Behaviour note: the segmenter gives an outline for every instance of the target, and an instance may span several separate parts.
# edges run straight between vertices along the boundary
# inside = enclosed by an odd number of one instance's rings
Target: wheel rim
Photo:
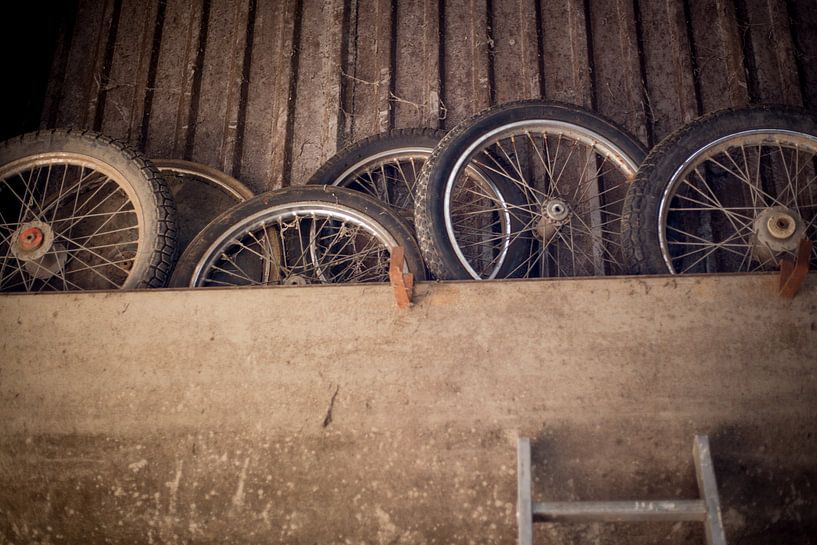
[[[24,157],[0,167],[0,271],[0,291],[25,291],[29,292],[104,289],[134,287],[138,280],[131,273],[147,266],[143,253],[138,252],[144,230],[142,209],[131,186],[119,171],[94,157],[75,153],[51,152]]]
[[[433,151],[431,147],[414,146],[389,149],[366,157],[351,166],[334,180],[332,184],[363,192],[382,202],[388,206],[414,230],[414,212],[417,180],[423,165]],[[489,177],[469,165],[467,169],[471,183],[480,189],[479,193],[489,196],[492,201],[504,206],[505,200],[499,190]],[[473,206],[474,191],[459,191],[452,201],[456,209],[464,213]],[[497,215],[496,228],[507,239],[510,235],[510,218],[506,212]],[[497,263],[497,270],[502,266],[508,248],[502,248]]]
[[[624,271],[619,232],[624,195],[628,181],[633,178],[637,169],[637,163],[611,141],[584,127],[552,120],[528,120],[503,125],[480,136],[461,154],[447,178],[443,205],[446,233],[458,260],[472,278],[479,279],[518,276],[574,276],[618,274]],[[490,194],[478,191],[468,175],[468,168],[476,169],[509,186],[506,202],[497,202]],[[464,190],[478,197],[467,210],[456,206],[456,194]],[[513,246],[522,247],[524,256],[505,267],[503,260]],[[513,226],[508,233],[496,227],[502,216],[506,216]],[[511,191],[518,194],[517,203],[510,197]]]
[[[661,198],[658,229],[660,249],[667,268],[673,274],[701,272],[751,272],[777,269],[781,259],[794,254],[801,238],[816,239],[817,199],[817,137],[792,131],[760,128],[733,134],[719,139],[697,150],[674,173]],[[813,250],[811,257],[812,267],[817,261],[817,250]]]
[[[153,163],[162,173],[167,172],[203,182],[225,194],[236,202],[243,202],[253,197],[254,193],[240,181],[212,167],[191,161],[171,159],[154,159]]]
[[[219,236],[209,247],[197,264],[191,277],[190,286],[268,285],[272,284],[295,285],[333,283],[387,282],[391,250],[398,242],[381,224],[356,210],[339,204],[306,202],[275,206],[244,218]]]
[[[396,214],[413,228],[414,222],[413,214],[417,179],[423,165],[433,151],[432,147],[418,146],[398,147],[367,156],[350,166],[334,180],[328,181],[329,185],[344,187],[365,193],[389,206]]]

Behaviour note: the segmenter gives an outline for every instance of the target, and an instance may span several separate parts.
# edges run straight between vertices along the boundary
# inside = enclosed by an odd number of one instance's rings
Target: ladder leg
[[[531,468],[531,452],[530,439],[521,437],[518,440],[518,468],[517,472],[518,480],[517,514],[518,532],[518,545],[532,545],[533,540],[532,533],[533,520],[532,513],[532,491]]]
[[[704,435],[696,435],[694,439],[693,454],[700,496],[705,503],[707,515],[704,521],[707,541],[707,545],[726,545],[726,540],[723,528],[719,497],[715,475],[711,457],[708,436]]]

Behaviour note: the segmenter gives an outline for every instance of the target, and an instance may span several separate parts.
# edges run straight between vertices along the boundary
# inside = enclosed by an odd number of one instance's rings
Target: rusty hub
[[[54,232],[48,224],[37,221],[31,221],[20,226],[13,236],[11,244],[11,252],[22,264],[24,269],[35,278],[46,280],[58,274],[64,267],[67,260],[68,254],[64,245],[55,242]]]
[[[778,206],[765,209],[757,215],[753,224],[753,255],[756,260],[763,262],[770,261],[776,256],[782,254],[793,254],[797,249],[798,245],[804,234],[805,224],[797,212],[785,207]]]
[[[20,249],[26,252],[31,252],[41,247],[44,239],[43,231],[37,227],[28,227],[18,235],[18,244]]]
[[[31,221],[21,225],[13,236],[11,247],[12,252],[16,258],[22,261],[34,261],[43,257],[51,248],[54,242],[54,233],[50,226],[45,223],[38,221]]]

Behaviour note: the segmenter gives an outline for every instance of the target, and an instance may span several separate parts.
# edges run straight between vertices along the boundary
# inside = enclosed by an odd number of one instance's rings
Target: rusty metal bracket
[[[391,256],[389,272],[390,283],[393,289],[395,300],[399,308],[406,308],[412,305],[412,301],[414,285],[414,278],[412,273],[404,273],[403,269],[405,253],[404,248],[399,245],[391,249]]]
[[[780,264],[780,275],[778,293],[780,297],[787,299],[793,298],[799,290],[809,270],[809,262],[813,244],[808,238],[803,238],[799,244],[795,262],[789,259],[783,259]]]

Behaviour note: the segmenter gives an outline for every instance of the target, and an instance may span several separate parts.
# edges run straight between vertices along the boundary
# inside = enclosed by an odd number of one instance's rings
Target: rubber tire
[[[192,276],[199,262],[206,258],[205,253],[213,243],[242,219],[272,206],[312,201],[338,203],[363,213],[382,225],[405,250],[405,260],[408,268],[416,281],[426,280],[426,273],[418,245],[411,234],[409,227],[383,204],[377,200],[358,192],[340,187],[311,185],[286,188],[264,193],[231,208],[215,219],[193,239],[178,261],[169,285],[177,288],[190,287]]]
[[[472,142],[496,127],[519,121],[545,119],[575,124],[595,132],[617,146],[638,165],[646,154],[644,147],[631,135],[610,121],[594,113],[569,105],[538,100],[526,100],[501,105],[482,112],[462,122],[445,136],[426,163],[419,176],[415,212],[415,223],[418,241],[427,265],[432,274],[442,279],[470,279],[468,272],[459,261],[445,230],[443,199],[447,177],[459,158]]]
[[[121,289],[156,288],[166,285],[175,260],[177,231],[175,203],[161,174],[145,156],[127,144],[95,132],[66,129],[53,129],[28,133],[0,143],[0,166],[31,155],[63,151],[86,155],[106,164],[118,171],[130,185],[138,200],[138,207],[142,212],[142,223],[144,227],[132,269]]]
[[[423,128],[414,128],[410,129],[396,129],[369,137],[354,143],[344,148],[323,164],[307,181],[307,185],[326,185],[339,186],[341,175],[353,166],[370,157],[379,153],[404,147],[423,146],[433,150],[444,136],[446,131]]]
[[[659,240],[659,213],[662,196],[678,168],[700,149],[715,141],[733,134],[751,129],[777,129],[794,131],[817,137],[817,116],[804,110],[785,106],[765,105],[747,108],[722,110],[703,116],[672,133],[654,147],[642,164],[625,197],[622,221],[622,240],[625,263],[631,274],[667,274],[671,272],[664,261]]]
[[[343,174],[356,165],[377,154],[405,147],[428,147],[430,156],[445,136],[446,131],[426,128],[409,128],[407,129],[396,129],[375,135],[364,139],[344,148],[323,165],[309,180],[306,184],[324,184],[343,187],[348,187],[341,184]],[[508,195],[517,196],[516,199],[510,198],[512,202],[518,203],[520,192],[514,187],[508,188],[504,180],[498,180],[488,175],[497,187],[501,189],[508,199]],[[420,176],[418,172],[418,182]],[[520,247],[520,251],[525,250]]]

